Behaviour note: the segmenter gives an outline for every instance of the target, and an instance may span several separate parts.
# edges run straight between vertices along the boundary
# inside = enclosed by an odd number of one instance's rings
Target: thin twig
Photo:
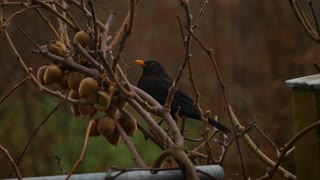
[[[12,93],[23,84],[28,80],[29,80],[29,76],[26,76],[25,78],[11,88],[0,100],[0,105],[9,95],[10,97],[11,92]]]
[[[141,157],[137,151],[137,150],[134,145],[131,141],[130,139],[119,123],[119,122],[115,120],[116,121],[116,125],[117,129],[119,132],[121,136],[128,148],[133,158],[136,162],[139,167],[146,167],[145,163],[144,162]]]
[[[13,159],[10,154],[9,151],[0,144],[0,150],[3,152],[10,162],[14,169],[14,171],[16,174],[16,175],[19,180],[22,180],[22,177],[18,167]]]
[[[269,172],[268,175],[271,178],[284,159],[285,158],[288,151],[293,147],[296,142],[297,141],[301,138],[306,134],[310,132],[314,129],[320,127],[320,120],[306,127],[300,131],[289,140],[286,144],[282,150],[277,162]]]
[[[73,23],[77,28],[79,30],[81,29],[79,24],[78,23],[72,15],[67,9],[68,5],[61,4],[57,1],[52,2],[55,4],[63,10]],[[61,1],[64,3],[67,1]]]
[[[182,25],[180,17],[178,15],[176,16],[178,21],[181,34],[182,38],[183,41],[185,37]]]
[[[19,26],[17,27],[24,35],[36,48],[40,48],[40,44],[39,46],[35,41],[33,41],[29,35],[20,27]]]
[[[318,43],[320,43],[320,38],[319,34],[315,31],[305,14],[300,5],[299,1],[295,0],[288,0],[290,5],[298,20],[305,31],[311,39]]]
[[[33,0],[33,2],[40,5],[47,10],[51,12],[57,17],[63,21],[69,26],[73,29],[74,32],[80,31],[79,30],[75,24],[66,18],[60,13],[55,10],[48,4],[47,3],[40,0]]]
[[[192,56],[190,52],[191,50],[191,37],[190,33],[188,33],[184,43],[185,49],[185,53],[183,62],[180,67],[178,73],[175,78],[172,85],[171,86],[168,91],[168,94],[165,102],[164,107],[170,109],[173,98],[178,86],[188,61],[190,60]],[[183,0],[185,1],[181,1],[182,6],[184,7],[187,21],[187,28],[192,31],[191,27],[192,19],[191,11],[189,5],[189,1],[187,0]]]
[[[56,30],[52,23],[51,22],[42,12],[39,8],[37,8],[35,9],[38,14],[43,21],[47,24],[50,30],[53,34],[56,39],[57,40],[62,41],[62,40],[59,34]]]
[[[23,13],[24,12],[31,9],[39,7],[38,5],[34,5],[26,7],[25,8],[18,11],[17,11],[11,15],[11,16],[7,18],[5,22],[4,21],[0,27],[0,30],[4,29],[8,26],[10,21],[16,16]],[[1,19],[3,18],[2,16]]]
[[[96,22],[97,22],[96,19],[97,19],[96,16],[95,10],[93,5],[92,0],[88,0],[87,2],[90,8],[92,16],[92,20],[94,21],[92,21],[94,29],[94,34],[93,45],[93,49],[95,53],[97,52],[98,48],[99,35],[98,26]]]
[[[174,80],[170,88],[169,88],[167,97],[165,103],[163,107],[164,108],[163,112],[168,111],[169,112],[171,108],[171,104],[173,100],[174,95],[176,91],[182,76],[184,70],[186,66],[188,61],[190,60],[192,55],[191,56],[190,50],[191,52],[191,36],[189,32],[188,34],[185,41],[185,53],[183,62],[180,67],[179,71]],[[175,142],[178,144],[182,145],[184,142],[184,140],[175,122],[172,121],[167,118],[164,118],[169,126],[173,134],[177,134],[175,136]],[[192,18],[191,11],[189,5],[189,0],[185,0],[180,2],[184,9],[187,21],[187,29],[191,29]]]
[[[201,18],[204,13],[204,12],[208,5],[209,4],[208,0],[205,0],[202,6],[196,19],[192,26],[192,29],[194,29],[198,27],[199,26],[199,22]]]
[[[317,17],[315,13],[313,5],[312,0],[308,0],[308,3],[311,10],[313,19],[316,27],[317,32],[319,35],[320,31]]]
[[[138,122],[137,123],[138,129],[143,133],[146,140],[149,139],[154,143],[160,148],[163,150],[165,149],[163,144],[155,137],[148,131]]]
[[[183,145],[183,141],[184,141],[183,137],[180,132],[178,127],[174,120],[170,114],[170,112],[168,111],[155,100],[151,96],[140,89],[134,86],[131,86],[134,91],[142,98],[147,101],[147,102],[153,106],[153,112],[163,118],[167,123],[169,127],[174,138],[175,143],[181,145]],[[155,123],[158,129],[159,128],[162,130],[160,126]],[[135,99],[135,96],[134,97]]]
[[[88,144],[90,131],[92,125],[94,121],[95,120],[90,120],[87,127],[86,134],[85,138],[84,143],[81,154],[79,158],[76,163],[72,169],[69,173],[67,177],[66,176],[66,180],[68,180],[72,175],[80,164],[82,163],[85,152]]]
[[[247,133],[241,136],[241,137],[247,145],[259,159],[267,165],[267,166],[272,167],[275,165],[275,162],[268,157],[267,155],[262,152],[252,140]],[[280,165],[277,169],[277,172],[283,176],[285,176],[291,179],[296,179],[296,176],[291,173],[282,167]],[[233,112],[232,108],[229,106],[232,117],[232,119],[237,126],[242,126]]]
[[[275,142],[273,142],[271,138],[262,130],[260,128],[257,124],[254,124],[253,127],[267,140],[272,146],[277,148],[278,147]]]
[[[124,33],[125,29],[125,27],[128,23],[130,19],[130,10],[129,10],[122,24],[119,29],[115,34],[114,37],[111,42],[108,46],[108,50],[112,51],[114,49],[121,39],[122,38],[120,38],[123,33]]]
[[[107,51],[108,50],[107,47],[107,43],[109,35],[110,28],[114,18],[115,14],[116,13],[111,12],[107,20],[105,25],[103,27],[101,35],[101,40],[100,49],[102,52],[104,58],[106,59]]]
[[[233,134],[236,137],[237,137],[236,127],[235,126],[233,120],[232,122],[232,117],[231,112],[229,107],[230,105],[228,98],[226,85],[222,79],[222,77],[216,61],[213,55],[213,50],[211,49],[206,48],[204,44],[198,39],[190,29],[188,29],[189,34],[191,34],[191,35],[202,48],[207,54],[210,60],[210,61],[214,67],[216,75],[218,79],[222,92],[224,100],[225,106],[228,108],[226,108],[229,119],[232,126]],[[235,139],[239,156],[242,170],[243,178],[246,179],[247,179],[246,171],[245,169],[244,162],[238,138],[236,138]]]
[[[170,148],[172,147],[174,143],[173,142],[160,126],[154,121],[150,114],[145,111],[144,110],[135,100],[131,99],[129,99],[128,102],[143,118],[151,127],[152,129],[156,130],[156,131],[163,142],[165,142],[165,149]]]
[[[114,73],[116,69],[119,61],[121,57],[125,44],[127,40],[131,34],[133,30],[135,13],[136,4],[135,0],[131,0],[130,3],[130,12],[129,25],[125,25],[122,39],[121,40],[119,45],[119,49],[117,54],[115,58],[112,61],[112,70]]]

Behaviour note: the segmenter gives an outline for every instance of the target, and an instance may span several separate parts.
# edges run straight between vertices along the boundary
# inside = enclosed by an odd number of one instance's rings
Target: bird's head
[[[145,61],[139,60],[135,60],[135,63],[143,67],[143,75],[154,75],[158,76],[161,75],[165,75],[166,77],[168,76],[164,69],[163,68],[160,63],[154,60],[149,60]]]

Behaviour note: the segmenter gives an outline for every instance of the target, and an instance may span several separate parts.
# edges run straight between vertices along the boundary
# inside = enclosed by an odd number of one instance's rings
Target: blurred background
[[[255,119],[260,127],[281,147],[292,135],[291,106],[291,90],[283,84],[285,80],[317,73],[313,65],[320,55],[319,48],[305,33],[299,24],[287,1],[258,1],[254,0],[236,1],[211,0],[195,32],[198,38],[208,47],[213,49],[227,89],[230,102],[237,116],[244,126]],[[136,11],[136,15],[134,31],[128,40],[122,58],[121,64],[125,66],[129,80],[135,85],[141,74],[141,68],[134,64],[134,59],[157,59],[172,77],[176,76],[179,66],[183,60],[184,52],[183,43],[177,19],[177,14],[184,21],[184,12],[178,1],[164,0],[162,1],[141,1]],[[69,171],[77,160],[81,152],[88,119],[83,117],[74,117],[71,113],[69,105],[63,104],[49,119],[36,136],[24,157],[20,166],[23,176],[38,176],[62,174]],[[0,105],[0,144],[7,148],[16,161],[28,140],[37,126],[61,100],[40,92],[32,83],[26,83],[16,91]],[[212,115],[217,115],[220,121],[230,127],[224,108],[223,96],[212,65],[205,52],[199,47],[197,43],[193,41],[191,61],[194,79],[201,94],[200,104],[203,110],[210,110]],[[23,36],[22,32],[17,30],[18,26],[24,29],[34,41],[40,44],[45,44],[54,38],[42,20],[36,15],[35,11],[30,10],[22,15],[16,17],[11,23],[8,30],[25,61],[35,70],[48,61],[30,52],[36,48]],[[122,141],[117,147],[110,146],[103,137],[90,138],[88,148],[83,161],[77,171],[82,173],[104,171],[107,166],[134,167],[135,163]],[[24,74],[8,46],[3,34],[0,35],[0,98],[16,84],[24,78]],[[112,10],[116,14],[112,28],[112,33],[118,29],[124,18],[129,6],[129,1],[109,0],[94,0],[97,16],[104,23]],[[150,165],[162,151],[147,140],[139,132],[134,136],[133,140],[144,160]],[[266,172],[267,167],[256,158],[246,146],[240,140],[248,175],[254,178],[261,176]],[[227,178],[237,179],[241,173],[241,169],[237,152],[232,145],[223,165]],[[275,160],[275,150],[259,135],[254,130],[249,133],[264,152]],[[11,166],[3,154],[0,154],[0,178],[6,178],[11,170]],[[188,76],[188,71],[185,71],[180,88],[187,92],[191,97],[195,98]],[[76,8],[72,7],[71,11],[83,28],[88,20]],[[191,1],[192,15],[196,16],[204,1]],[[284,162],[284,167],[294,172],[293,160],[292,156]],[[7,17],[19,8],[6,6],[4,16]],[[192,121],[188,123],[189,130],[200,123]],[[301,0],[303,7],[307,9],[307,2]],[[315,10],[319,12],[319,4],[315,4]],[[50,13],[46,13],[49,18],[54,18]],[[196,134],[196,130],[191,130]]]

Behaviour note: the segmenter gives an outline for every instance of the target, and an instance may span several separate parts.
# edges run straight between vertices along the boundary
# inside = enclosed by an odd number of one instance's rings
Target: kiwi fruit
[[[97,120],[93,120],[93,123],[90,129],[89,134],[90,138],[92,136],[99,136],[100,134],[100,132],[98,130],[98,125],[99,121]]]
[[[77,99],[75,100],[80,99],[80,97],[78,93],[74,90],[70,90],[68,97],[73,99]]]
[[[107,116],[99,120],[98,126],[98,130],[100,133],[101,134],[105,136],[106,137],[110,135],[114,132],[116,128],[116,124],[114,120],[114,119],[111,118]]]
[[[59,82],[63,75],[63,71],[62,70],[58,65],[54,64],[50,65],[46,68],[44,75],[44,83],[47,84],[53,84]]]
[[[89,34],[87,32],[83,31],[79,31],[75,34],[74,39],[74,43],[78,43],[83,47],[85,48],[86,47],[90,44],[91,40],[91,38]]]
[[[78,91],[79,86],[81,82],[84,78],[84,75],[82,73],[78,72],[73,72],[69,74],[67,82],[68,83],[68,87],[73,90]]]
[[[66,47],[63,42],[59,41],[50,41],[47,46],[47,47],[49,51],[50,52],[56,55],[60,56],[64,56],[66,52]]]
[[[120,109],[125,107],[126,105],[127,107],[128,102],[126,100],[125,96],[124,96],[120,94],[118,95],[113,98],[113,102],[116,107]]]
[[[61,88],[65,90],[69,89],[68,82],[68,77],[69,73],[64,73],[62,77],[58,83],[58,84]]]
[[[80,114],[83,115],[89,115],[94,113],[94,106],[91,104],[78,104],[78,109]]]
[[[105,91],[98,91],[96,95],[96,99],[95,108],[99,111],[104,111],[108,109],[110,105],[111,101],[111,96]]]
[[[108,136],[106,137],[105,135],[106,140],[111,144],[115,146],[118,146],[116,145],[120,142],[121,138],[121,137],[117,129],[115,130],[114,131],[114,132]]]
[[[137,123],[135,119],[131,116],[126,114],[121,114],[119,119],[118,120],[119,123],[122,127],[128,136],[133,136],[137,130]]]
[[[46,65],[44,65],[40,67],[39,68],[37,72],[37,78],[41,84],[44,84],[44,75],[46,70],[48,66]]]
[[[112,102],[106,111],[106,114],[109,116],[114,118],[115,117],[118,115],[119,111],[116,106],[115,106]]]
[[[90,77],[87,77],[83,79],[79,85],[78,91],[80,96],[83,98],[87,98],[93,95],[95,92],[99,87],[98,82],[94,79]]]
[[[110,85],[108,89],[108,93],[112,96],[117,93],[115,86],[111,85]]]

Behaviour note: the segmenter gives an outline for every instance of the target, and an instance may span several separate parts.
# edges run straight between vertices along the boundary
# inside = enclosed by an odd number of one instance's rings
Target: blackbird
[[[138,82],[138,87],[150,95],[162,105],[164,105],[168,94],[168,89],[172,86],[173,81],[158,62],[154,60],[150,60],[144,61],[140,60],[136,60],[135,63],[143,67],[143,72],[141,77]],[[180,109],[178,115],[181,117],[185,117],[194,119],[201,120],[201,113],[195,105],[192,99],[188,97],[185,93],[178,89],[175,93],[172,101],[171,108],[171,115],[174,115],[180,106]],[[226,134],[231,131],[223,125],[215,121],[208,117],[208,123],[216,128]]]

